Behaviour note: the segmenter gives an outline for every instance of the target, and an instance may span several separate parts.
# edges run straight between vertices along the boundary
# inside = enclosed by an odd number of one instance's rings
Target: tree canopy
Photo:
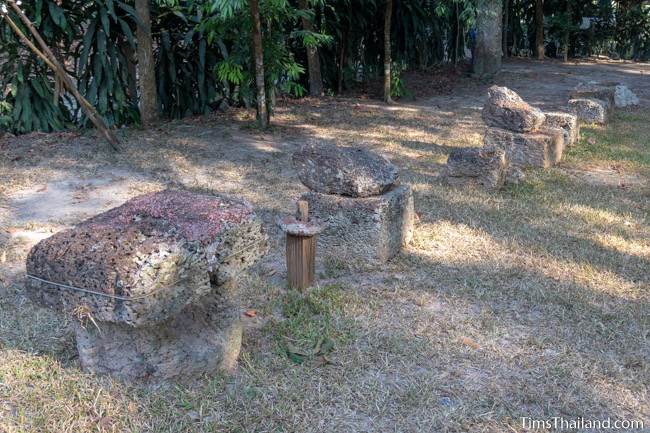
[[[148,96],[138,86],[138,77],[155,78],[154,113],[170,119],[205,113],[223,106],[258,106],[261,99],[269,117],[279,95],[295,98],[367,89],[384,79],[384,99],[398,98],[408,92],[399,74],[408,69],[424,69],[443,63],[460,65],[470,54],[478,7],[495,3],[464,0],[156,0],[148,2],[150,17],[139,16],[134,0],[36,0],[20,5],[80,91],[111,127],[143,121],[141,98]],[[640,0],[548,0],[542,1],[509,0],[502,9],[504,55],[534,56],[540,32],[535,8],[541,5],[544,55],[552,57],[579,57],[600,54],[623,59],[640,60],[650,59],[650,5]],[[88,125],[89,118],[49,66],[25,45],[5,19],[0,22],[0,128],[17,133],[60,130]],[[149,72],[136,50],[147,43],[149,37],[153,61]],[[256,15],[259,20],[260,51],[255,53]],[[5,7],[3,15],[16,18],[15,13]],[[29,36],[19,19],[12,20]],[[150,22],[150,32],[141,31]]]

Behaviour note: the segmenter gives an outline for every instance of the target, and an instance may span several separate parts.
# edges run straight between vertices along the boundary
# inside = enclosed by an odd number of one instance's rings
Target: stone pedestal
[[[614,107],[623,107],[634,106],[639,105],[639,97],[626,86],[621,84],[615,85]]]
[[[155,380],[190,376],[223,368],[232,368],[239,352],[241,337],[236,278],[266,252],[267,240],[259,220],[248,203],[230,198],[168,190],[136,197],[123,205],[85,221],[72,229],[58,233],[34,246],[27,259],[27,295],[39,305],[64,311],[75,319],[77,345],[82,367],[89,371],[128,380],[137,379]]]
[[[501,149],[473,148],[461,148],[452,151],[448,159],[444,172],[445,177],[448,183],[452,185],[463,185],[478,186],[490,189],[498,189],[503,186],[506,176],[508,166],[508,162],[505,151]]]
[[[137,327],[119,323],[98,322],[97,327],[90,321],[74,321],[76,341],[80,362],[83,369],[98,374],[107,374],[125,381],[136,380],[157,382],[169,379],[195,377],[204,373],[218,370],[228,372],[234,369],[241,348],[242,332],[238,306],[235,302],[212,295],[200,301],[200,305],[189,306],[177,315],[160,323]]]
[[[545,112],[546,117],[543,126],[545,128],[559,128],[563,130],[564,143],[565,147],[575,145],[579,139],[580,128],[577,117],[576,115],[562,112]]]
[[[410,243],[413,235],[414,217],[414,208],[412,192],[409,185],[398,185],[381,195],[368,197],[357,198],[311,192],[304,194],[300,199],[308,201],[312,215],[322,221],[325,227],[318,239],[318,253],[320,257],[332,256],[345,261],[384,263],[399,253],[402,247]]]
[[[537,108],[531,106],[527,103],[515,92],[505,87],[500,87],[495,85],[488,89],[488,99],[484,105],[482,111],[482,118],[488,126],[506,129],[516,132],[528,132],[536,130],[542,125],[545,119],[544,113]]]
[[[333,194],[354,197],[365,197],[379,195],[387,191],[398,182],[399,176],[398,168],[384,157],[359,147],[340,147],[329,143],[305,144],[292,157],[293,164],[302,183],[311,190],[327,194]]]
[[[608,122],[611,105],[608,101],[604,100],[589,98],[583,98],[579,99],[571,99],[568,103],[569,110],[581,121],[589,124],[593,123],[600,124],[604,124]]]
[[[615,101],[615,89],[616,83],[597,83],[591,82],[589,83],[581,83],[572,90],[569,95],[571,99],[595,99],[606,102],[608,109],[613,108]]]
[[[484,146],[490,148],[499,148],[505,151],[510,164],[510,169],[520,169],[532,167],[548,168],[561,159],[562,154],[564,147],[564,136],[563,131],[557,128],[546,128],[540,131],[525,133],[519,133],[497,128],[488,128],[484,137]]]

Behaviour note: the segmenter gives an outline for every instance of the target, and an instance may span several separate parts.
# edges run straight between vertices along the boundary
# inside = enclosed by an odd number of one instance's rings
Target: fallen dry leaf
[[[470,338],[466,337],[462,337],[460,340],[461,343],[474,349],[480,349],[481,347],[479,344]]]

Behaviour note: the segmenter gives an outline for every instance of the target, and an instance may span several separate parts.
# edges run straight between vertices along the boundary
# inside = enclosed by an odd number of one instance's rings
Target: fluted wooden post
[[[302,200],[298,202],[297,208],[298,218],[292,217],[286,218],[280,222],[281,227],[287,232],[286,243],[286,255],[288,288],[302,290],[313,285],[315,280],[315,268],[317,241],[318,234],[321,230],[320,226],[309,222],[309,216],[308,202]]]

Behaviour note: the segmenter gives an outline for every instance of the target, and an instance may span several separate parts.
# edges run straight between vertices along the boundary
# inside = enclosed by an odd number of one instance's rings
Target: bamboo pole
[[[87,116],[104,137],[114,151],[120,151],[120,143],[116,136],[108,127],[102,118],[96,110],[81,94],[64,68],[42,38],[37,30],[20,8],[15,0],[6,0],[6,2],[15,12],[40,46],[40,51],[26,36],[20,29],[11,19],[8,13],[3,14],[3,18],[8,22],[10,26],[24,43],[55,72],[69,92],[74,96]]]
[[[42,60],[52,69],[56,69],[55,65],[49,60],[45,54],[40,51],[24,34],[8,15],[3,16],[9,25],[24,43]]]

